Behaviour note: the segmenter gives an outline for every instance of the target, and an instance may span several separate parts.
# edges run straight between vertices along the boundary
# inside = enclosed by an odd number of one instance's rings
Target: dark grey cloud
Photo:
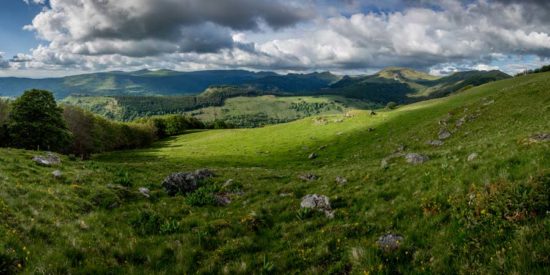
[[[43,10],[26,29],[36,31],[39,36],[57,47],[64,47],[73,53],[88,55],[117,54],[129,56],[141,56],[177,52],[216,52],[224,48],[230,48],[234,46],[231,36],[232,31],[260,31],[262,25],[275,30],[292,26],[302,21],[312,18],[315,14],[304,4],[299,2],[276,0],[146,0],[121,1],[117,0],[58,0],[50,3],[50,7]]]

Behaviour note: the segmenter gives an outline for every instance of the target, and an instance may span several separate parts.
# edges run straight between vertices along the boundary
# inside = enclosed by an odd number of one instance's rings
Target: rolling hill
[[[328,73],[295,74],[281,75],[270,72],[253,72],[241,70],[224,70],[181,72],[166,70],[151,71],[146,70],[131,72],[110,72],[79,75],[60,78],[38,79],[16,78],[0,78],[0,96],[18,96],[24,91],[33,88],[51,90],[56,97],[61,99],[76,94],[94,96],[143,95],[191,95],[200,93],[212,86],[221,85],[253,86],[272,91],[284,91],[294,93],[311,92],[326,87],[340,77]]]
[[[550,263],[550,142],[545,134],[550,134],[550,73],[540,73],[493,82],[442,98],[427,100],[391,110],[379,110],[375,116],[366,111],[320,116],[262,128],[200,131],[161,141],[152,148],[96,155],[92,161],[74,161],[64,157],[59,167],[38,167],[30,159],[38,152],[0,148],[0,264],[0,270],[27,273],[59,273],[252,274],[282,273],[387,274],[548,274]],[[216,175],[191,194],[168,196],[160,184],[170,173],[209,168]],[[306,194],[327,195],[333,216],[299,207]],[[389,236],[399,240],[390,249],[380,243]],[[55,179],[50,173],[59,169],[64,176]],[[139,192],[140,186],[151,190],[147,197]],[[224,204],[215,203],[222,196]],[[308,159],[313,152],[318,157]],[[442,138],[441,143],[430,142]]]
[[[323,92],[349,97],[367,100],[374,102],[386,103],[391,101],[399,103],[409,103],[421,100],[449,95],[449,94],[486,83],[499,80],[510,78],[510,76],[499,71],[475,71],[457,72],[448,76],[440,77],[433,76],[406,68],[389,67],[373,75],[353,77],[345,77],[339,81],[330,85],[330,89]]]

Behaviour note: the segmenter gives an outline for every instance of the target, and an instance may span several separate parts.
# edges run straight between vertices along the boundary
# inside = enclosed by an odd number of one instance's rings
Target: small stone
[[[447,130],[446,129],[442,129],[438,134],[438,136],[440,140],[444,140],[450,137],[451,137],[452,134]]]
[[[380,237],[379,237],[376,243],[381,250],[386,253],[393,252],[399,249],[404,240],[403,236],[395,234],[387,234]]]
[[[54,177],[54,178],[58,179],[62,177],[63,174],[62,173],[60,170],[56,170],[52,172],[52,174]]]
[[[426,156],[421,155],[416,153],[410,153],[405,155],[405,159],[408,163],[416,165],[419,164],[421,164],[429,160],[430,159]]]
[[[431,140],[427,142],[428,145],[437,146],[441,146],[445,143],[443,141],[439,140]]]
[[[335,180],[336,180],[336,183],[340,185],[344,185],[347,184],[347,179],[343,177],[339,176],[337,176]]]
[[[144,197],[149,198],[150,196],[150,191],[149,189],[144,187],[140,187],[138,190]]]
[[[307,174],[302,174],[297,177],[300,179],[306,181],[313,181],[319,178],[315,175],[310,173],[305,173]]]
[[[319,156],[315,153],[311,153],[308,157],[308,159],[312,160],[317,158]]]
[[[478,154],[474,152],[475,153],[471,153],[467,158],[467,161],[470,162],[474,160],[478,157]]]

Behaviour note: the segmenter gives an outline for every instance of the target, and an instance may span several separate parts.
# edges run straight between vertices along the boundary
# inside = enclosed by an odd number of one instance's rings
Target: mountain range
[[[181,72],[169,70],[143,70],[131,72],[123,72],[119,71],[96,73],[54,78],[36,79],[8,77],[0,78],[0,96],[13,97],[20,95],[24,91],[32,88],[51,90],[59,100],[71,95],[99,96],[156,95],[168,96],[183,95],[196,95],[206,90],[210,87],[222,85],[256,90],[265,93],[271,93],[295,95],[338,95],[377,102],[384,102],[393,101],[401,103],[416,101],[420,98],[446,95],[459,90],[497,80],[511,77],[501,71],[475,71],[459,72],[448,76],[440,77],[434,76],[407,68],[399,68],[391,67],[372,75],[346,76],[335,75],[329,72],[317,72],[305,74],[288,74],[284,75],[271,72],[254,72],[242,70],[217,70],[186,72]]]

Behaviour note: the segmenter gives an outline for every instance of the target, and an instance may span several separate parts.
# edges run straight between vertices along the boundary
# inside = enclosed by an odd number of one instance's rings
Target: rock
[[[528,139],[528,143],[535,143],[546,142],[550,141],[550,133],[536,133],[538,134],[531,135]]]
[[[399,249],[401,245],[404,240],[403,236],[396,234],[385,234],[387,235],[380,236],[376,242],[378,246],[382,251],[387,253],[395,251]]]
[[[60,170],[56,170],[52,172],[52,175],[55,177],[53,178],[59,179],[63,176],[62,172]]]
[[[312,160],[317,158],[319,156],[315,153],[311,153],[308,157],[308,159]]]
[[[315,175],[310,173],[305,173],[307,174],[302,174],[297,177],[300,179],[306,181],[313,181],[319,178]]]
[[[451,137],[452,134],[447,130],[446,129],[442,129],[438,134],[438,136],[440,140],[444,140],[450,137]]]
[[[149,189],[144,187],[140,187],[138,190],[144,197],[149,198],[150,196],[150,191]]]
[[[57,165],[61,164],[61,159],[55,154],[48,152],[46,156],[34,156],[32,160],[36,162],[37,164],[45,166],[50,166]]]
[[[347,179],[343,177],[339,176],[337,176],[335,180],[337,184],[342,185],[348,184],[347,183]]]
[[[308,194],[302,198],[302,200],[300,204],[301,208],[307,208],[314,209],[319,211],[324,212],[327,217],[331,218],[335,217],[331,207],[329,198],[327,196],[314,194]]]
[[[474,152],[475,153],[471,153],[467,158],[467,161],[470,162],[477,158],[478,156],[478,154]]]
[[[416,165],[419,164],[421,164],[429,160],[430,159],[426,156],[421,155],[416,153],[409,153],[405,155],[405,159],[408,163]]]
[[[288,197],[293,195],[293,193],[280,193],[279,196],[282,197]]]
[[[443,141],[439,140],[431,140],[427,142],[428,145],[437,146],[441,146],[445,143]]]
[[[214,195],[214,198],[217,204],[223,206],[227,205],[231,203],[231,200],[228,193],[219,193]]]
[[[207,178],[213,177],[214,173],[207,169],[201,169],[194,172],[184,172],[174,173],[165,178],[165,180],[161,183],[168,195],[173,196],[179,193],[184,194],[190,193],[197,189],[199,182]]]

